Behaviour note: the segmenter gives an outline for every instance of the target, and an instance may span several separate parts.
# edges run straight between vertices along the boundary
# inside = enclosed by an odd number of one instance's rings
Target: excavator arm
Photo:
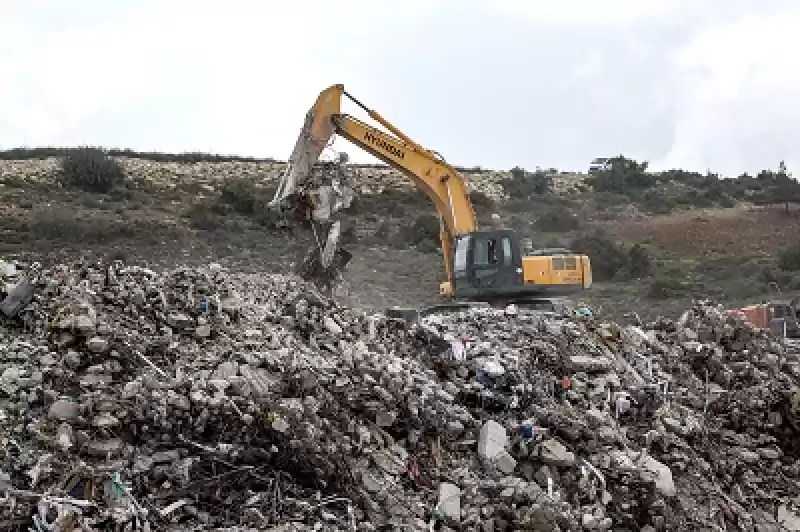
[[[452,243],[455,236],[475,231],[477,227],[476,218],[465,181],[460,174],[439,155],[419,145],[374,111],[365,106],[346,92],[343,85],[337,84],[322,91],[308,113],[302,130],[280,182],[272,205],[279,205],[303,187],[311,174],[311,170],[325,148],[337,134],[403,173],[428,195],[434,204],[440,219],[440,235],[447,279],[452,284]],[[388,133],[340,111],[343,97],[347,97],[366,112],[370,117],[384,127]],[[316,198],[323,198],[322,205],[317,205],[317,211],[323,213],[318,219],[326,219],[337,207],[346,203],[337,200],[335,193],[331,194],[332,187],[328,187],[323,194],[316,194]],[[330,257],[339,229],[336,225],[328,234],[326,249],[320,251],[323,256]]]

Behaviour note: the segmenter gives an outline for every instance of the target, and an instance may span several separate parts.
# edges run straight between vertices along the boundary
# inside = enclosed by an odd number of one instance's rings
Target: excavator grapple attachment
[[[319,121],[314,108],[308,112],[292,153],[282,174],[274,196],[269,206],[279,210],[289,208],[297,212],[311,224],[315,245],[308,251],[297,272],[305,279],[330,288],[350,258],[350,254],[339,248],[342,223],[338,213],[350,206],[354,193],[347,185],[344,164],[346,156],[334,162],[319,162],[320,156],[333,135],[315,135],[315,129],[319,129]]]

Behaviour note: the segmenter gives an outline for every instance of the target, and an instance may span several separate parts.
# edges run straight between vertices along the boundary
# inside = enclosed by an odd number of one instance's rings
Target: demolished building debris
[[[7,319],[0,345],[0,529],[60,532],[103,530],[543,530],[782,530],[779,520],[794,514],[800,492],[796,418],[800,405],[798,351],[710,305],[698,302],[678,320],[662,319],[646,327],[606,325],[593,318],[530,312],[481,309],[455,315],[432,315],[415,325],[342,307],[296,277],[234,274],[216,265],[160,273],[118,262],[108,265],[78,263],[44,270],[35,277],[33,297],[18,316]]]

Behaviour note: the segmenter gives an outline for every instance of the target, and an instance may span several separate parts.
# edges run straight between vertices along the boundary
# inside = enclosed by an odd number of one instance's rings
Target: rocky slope
[[[212,191],[227,180],[243,178],[252,179],[266,186],[273,184],[281,173],[286,164],[279,162],[199,162],[195,163],[157,162],[137,158],[115,157],[122,163],[128,177],[135,180],[144,180],[162,189],[179,188],[187,186],[197,186]],[[355,165],[350,165],[357,188],[362,193],[377,193],[386,188],[412,189],[414,185],[409,179],[393,169],[380,165]],[[59,158],[52,157],[45,159],[15,160],[0,160],[0,182],[18,179],[49,183],[53,181],[59,169]],[[481,191],[490,197],[500,199],[506,197],[499,182],[509,177],[509,172],[461,169],[470,189]],[[554,185],[557,191],[566,192],[582,181],[581,175],[568,174],[554,177]]]

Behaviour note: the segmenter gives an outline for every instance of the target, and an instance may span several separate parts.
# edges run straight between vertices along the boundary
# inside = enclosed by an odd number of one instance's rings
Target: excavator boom
[[[337,90],[339,86],[332,86],[321,93],[314,105],[306,114],[305,121],[280,180],[272,205],[278,205],[296,191],[298,183],[302,183],[309,175],[314,165],[334,135],[333,126],[330,120],[331,115],[338,114],[341,103],[341,91]]]
[[[334,135],[338,134],[406,175],[431,198],[440,216],[442,246],[448,281],[451,277],[452,241],[456,235],[472,232],[476,229],[476,217],[470,201],[466,184],[458,172],[432,151],[426,150],[374,111],[368,108],[347,93],[342,85],[334,85],[321,92],[314,104],[307,114],[305,122],[271,204],[278,205],[303,185],[313,166]],[[385,127],[390,134],[341,112],[342,97],[347,97],[367,112],[369,116]]]

